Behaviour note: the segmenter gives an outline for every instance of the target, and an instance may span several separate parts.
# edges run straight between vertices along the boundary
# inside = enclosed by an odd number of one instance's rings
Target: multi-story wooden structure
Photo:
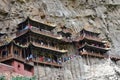
[[[0,62],[14,67],[14,71],[19,74],[21,74],[27,76],[32,76],[34,74],[34,70],[33,65],[26,63],[26,60],[22,58],[20,58],[21,54],[22,46],[21,48],[18,44],[17,46],[13,41],[9,42],[4,44],[5,45],[0,46]]]
[[[69,44],[69,39],[64,37],[64,38],[56,33],[54,31],[55,26],[52,26],[41,23],[31,19],[28,17],[25,21],[19,24],[18,25],[16,36],[13,40],[1,46],[0,47],[0,62],[14,66],[16,72],[17,72],[24,75],[32,76],[34,73],[34,65],[41,64],[39,65],[44,65],[57,67],[61,67],[62,58],[61,58],[63,54],[67,53],[66,47],[65,47],[68,42]]]
[[[53,26],[46,24],[41,23],[37,21],[33,20],[28,17],[26,20],[19,24],[18,25],[17,29],[16,36],[14,39],[1,45],[0,46],[0,62],[6,64],[7,64],[13,67],[15,72],[26,76],[30,76],[34,75],[34,67],[39,65],[44,66],[59,67],[59,68],[63,66],[61,64],[63,60],[64,62],[64,58],[62,58],[63,55],[67,53],[68,53],[67,47],[68,44],[74,46],[72,45],[74,44],[69,44],[73,42],[71,36],[72,35],[70,30],[64,26],[64,27],[61,28],[61,31],[55,31],[55,27],[57,26]],[[99,34],[101,33],[92,32],[85,29],[82,29],[79,33],[80,36],[74,40],[76,46],[78,50],[80,55],[85,56],[89,56],[101,58],[107,57],[107,55],[106,53],[109,49],[109,45],[108,45],[99,38]]]
[[[76,42],[75,41],[77,49],[79,50],[79,54],[83,56],[85,55],[86,56],[92,56],[100,58],[108,57],[107,56],[106,52],[109,50],[109,45],[107,45],[105,41],[104,43],[99,37],[99,35],[100,33],[90,31],[83,28],[79,33],[80,36],[75,40]]]

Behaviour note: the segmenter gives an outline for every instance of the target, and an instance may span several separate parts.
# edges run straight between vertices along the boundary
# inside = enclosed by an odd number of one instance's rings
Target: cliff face
[[[108,40],[111,44],[111,50],[107,53],[112,54],[114,54],[119,56],[120,50],[120,26],[119,28],[120,22],[120,0],[0,0],[0,32],[6,32],[10,35],[8,36],[14,36],[14,32],[16,31],[17,24],[24,20],[27,16],[29,16],[33,18],[42,22],[48,23],[55,24],[57,25],[57,29],[59,29],[60,26],[65,26],[70,28],[73,32],[73,36],[78,32],[85,26],[91,26],[90,29],[101,32],[101,33],[100,37],[104,39],[104,40]],[[101,62],[101,63],[90,65],[82,65],[85,63],[78,63],[84,67],[81,68],[84,68],[83,71],[84,74],[80,73],[79,70],[80,68],[75,64],[71,64],[72,67],[73,65],[73,70],[69,69],[70,68],[65,68],[65,70],[63,70],[65,74],[66,79],[63,80],[80,80],[86,78],[91,80],[95,79],[96,80],[114,80],[119,78],[120,79],[118,75],[119,72],[115,70],[118,70],[118,65],[117,65],[111,62],[113,61],[107,60],[97,60]],[[75,75],[77,75],[79,76],[74,76],[74,70],[76,65],[76,71],[78,71]],[[76,62],[76,58],[70,61],[71,62]],[[77,61],[81,62],[81,58],[80,57]],[[69,65],[69,61],[68,63],[68,67],[70,67]],[[85,70],[89,72],[87,72],[85,74]],[[95,60],[90,60],[91,62]],[[83,77],[79,77],[80,74],[81,76]],[[94,71],[90,71],[93,70],[94,68]],[[119,64],[119,62],[116,63]],[[68,78],[67,76],[68,74]]]

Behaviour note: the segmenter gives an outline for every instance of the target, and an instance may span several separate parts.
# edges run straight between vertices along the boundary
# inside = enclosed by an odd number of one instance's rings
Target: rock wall
[[[119,56],[120,50],[120,37],[119,39],[120,33],[120,0],[0,0],[0,32],[4,32],[8,33],[8,36],[12,37],[16,36],[14,34],[16,30],[17,24],[24,20],[27,16],[29,16],[33,18],[42,22],[47,23],[55,24],[57,25],[56,29],[59,29],[60,26],[64,26],[68,27],[72,30],[73,36],[74,37],[76,33],[80,31],[82,27],[88,26],[95,31],[101,32],[101,33],[100,37],[105,40],[108,40],[111,44],[111,50],[107,53]],[[59,78],[59,80],[79,80],[83,79],[92,80],[118,80],[120,79],[119,72],[119,60],[115,65],[112,61],[105,59],[106,60],[91,59],[90,57],[90,62],[96,61],[98,61],[91,64],[85,65],[85,60],[80,57],[79,57],[62,64],[64,65],[63,70],[55,71],[60,74],[62,75],[56,75],[56,79],[50,79],[53,80],[58,80],[58,77],[64,76],[61,78],[63,79]],[[49,80],[49,77],[43,77],[42,80]],[[61,71],[61,73],[58,72]],[[70,52],[73,53],[75,52]],[[52,69],[55,70],[57,69]],[[55,74],[57,73],[52,73]]]
[[[52,66],[50,67],[52,68],[45,66],[35,66],[35,76],[37,76],[37,79],[40,80],[119,80],[120,78],[120,66],[118,65],[117,65],[109,59],[101,59],[88,57],[90,59],[83,58],[80,56],[79,56],[72,58],[73,59],[67,61],[62,64],[63,66],[63,68],[56,68]]]

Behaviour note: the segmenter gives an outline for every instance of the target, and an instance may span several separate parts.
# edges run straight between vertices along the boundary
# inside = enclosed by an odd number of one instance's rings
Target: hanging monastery
[[[119,57],[114,56],[110,56],[106,52],[110,50],[110,45],[108,41],[104,41],[100,38],[99,37],[100,33],[88,30],[87,28],[83,28],[73,39],[70,29],[64,26],[61,27],[61,30],[57,31],[55,28],[57,27],[55,26],[42,23],[41,23],[32,19],[28,17],[27,19],[19,24],[18,25],[16,35],[16,37],[11,40],[7,40],[4,42],[1,40],[7,35],[4,33],[0,33],[0,67],[3,69],[0,69],[0,72],[8,71],[16,73],[21,75],[28,76],[39,76],[40,72],[35,69],[39,66],[44,67],[48,66],[47,67],[59,69],[63,68],[65,66],[61,63],[64,63],[69,60],[73,58],[73,57],[80,56],[85,59],[87,59],[87,57],[103,59],[104,58],[109,58],[112,60],[116,61],[120,59]],[[70,49],[71,45],[76,53],[72,53]]]

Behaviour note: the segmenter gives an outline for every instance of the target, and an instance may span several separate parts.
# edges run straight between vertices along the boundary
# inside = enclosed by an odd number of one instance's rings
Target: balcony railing
[[[30,28],[32,29],[25,29],[18,32],[16,34],[17,37],[24,34],[29,30],[33,31],[33,32],[41,34],[47,36],[54,38],[61,37],[59,35],[55,35],[51,33],[53,32],[43,30],[39,31],[41,30],[34,28]]]
[[[18,55],[14,55],[10,54],[3,57],[0,57],[0,62],[6,61],[7,60],[14,59],[24,62],[24,63],[32,65],[30,62],[33,62],[42,64],[52,66],[58,67],[62,67],[60,62],[51,61],[53,59],[50,59],[50,61],[45,60],[47,58],[45,58],[42,60],[41,60],[38,58],[34,59],[36,58],[26,59],[28,58],[22,58],[22,57]]]
[[[4,57],[0,57],[0,60],[1,62],[4,61],[11,59],[13,59],[13,58],[23,62],[25,62],[25,60],[21,57],[19,55],[15,55],[10,54],[6,55]]]
[[[102,39],[94,37],[89,36],[85,36],[85,38],[97,41],[101,42],[102,40]]]
[[[87,45],[92,47],[97,48],[104,50],[109,50],[110,48],[103,47],[96,45],[98,46],[88,44]]]
[[[97,53],[93,52],[94,53],[86,51],[85,52],[81,52],[81,55],[86,55],[98,57],[103,58],[106,56],[99,54],[101,53]]]
[[[32,29],[28,29],[22,30],[16,33],[16,37],[18,37],[24,34],[29,30],[34,31],[32,32],[36,33],[50,37],[61,40],[68,42],[70,42],[72,41],[66,38],[64,38],[57,34],[56,35],[49,31],[43,30],[42,28],[41,32],[39,29],[35,28],[30,28]]]
[[[25,62],[27,61],[19,55],[15,55],[14,53],[13,58],[14,58],[20,61]]]
[[[56,34],[56,35],[49,31],[43,30],[40,31],[39,29],[33,28],[31,30],[36,33],[37,33],[48,36],[54,38],[66,41],[67,42],[69,42],[72,41],[64,37],[59,36],[61,35]]]
[[[30,30],[36,33],[37,33],[48,36],[54,38],[61,37],[58,35],[56,35],[49,31],[43,30],[40,31],[39,29],[33,28]]]
[[[50,60],[50,61],[45,60],[45,58],[42,60],[41,61],[38,57],[37,59],[33,59],[33,62],[46,65],[50,66],[61,67],[62,67],[62,64],[61,63]]]
[[[102,42],[102,39],[96,37],[88,36],[81,36],[75,41],[79,41],[84,39],[85,38],[96,41],[101,42]]]
[[[48,45],[41,44],[36,42],[32,42],[33,45],[43,48],[54,51],[64,53],[68,51],[69,50],[62,49],[61,51],[59,48],[50,46]]]
[[[84,47],[86,45],[90,46],[91,47],[98,48],[104,50],[109,50],[110,48],[103,47],[96,45],[91,45],[87,43],[83,44],[78,47],[78,49]]]
[[[10,54],[4,56],[0,56],[0,62],[8,60],[13,58],[14,57]]]

